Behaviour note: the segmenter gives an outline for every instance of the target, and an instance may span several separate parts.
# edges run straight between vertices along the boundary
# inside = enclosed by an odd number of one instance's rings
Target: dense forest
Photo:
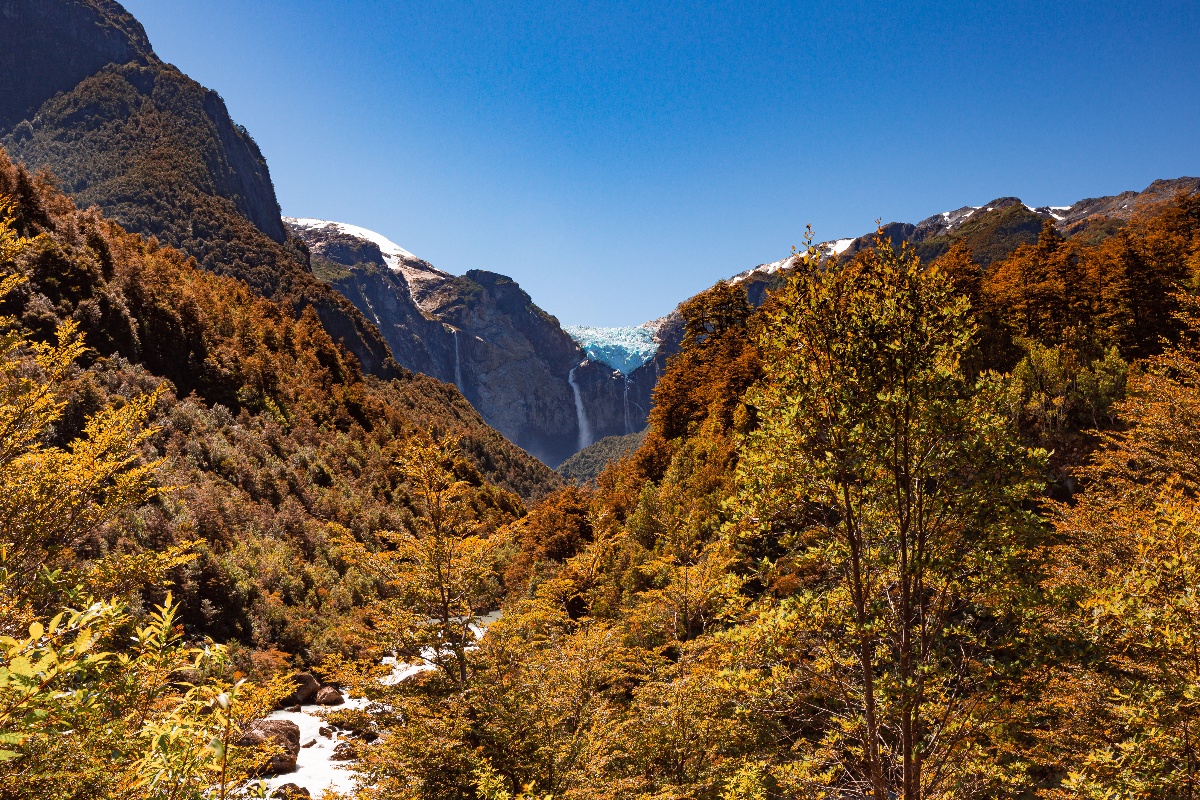
[[[1069,236],[1011,212],[1023,245],[999,255],[980,232],[917,249],[878,236],[874,246],[839,259],[810,246],[758,308],[739,284],[721,283],[683,305],[684,340],[658,385],[645,438],[613,443],[564,481],[487,427],[453,387],[419,375],[371,376],[326,331],[312,308],[203,269],[191,257],[74,205],[49,182],[0,158],[0,799],[261,797],[281,743],[252,733],[270,709],[296,702],[298,669],[372,704],[330,712],[329,724],[352,732],[360,798],[1090,798],[1191,798],[1200,777],[1197,565],[1200,549],[1200,195],[1182,195],[1133,219]],[[405,680],[381,682],[384,656],[430,667]],[[504,612],[481,639],[473,626],[496,609]],[[610,450],[626,454],[595,474]]]

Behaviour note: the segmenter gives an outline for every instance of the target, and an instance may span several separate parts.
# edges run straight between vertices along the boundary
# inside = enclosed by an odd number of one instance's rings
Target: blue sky
[[[280,0],[122,0],[145,26],[159,55],[223,95],[235,119],[249,128],[268,159],[284,214],[346,221],[376,230],[441,268],[458,274],[476,267],[510,275],[564,324],[626,325],[661,316],[682,299],[735,272],[786,256],[811,222],[820,240],[862,234],[878,219],[915,221],[937,212],[1012,194],[1038,206],[1144,187],[1154,178],[1200,174],[1200,4],[1192,2],[680,3],[538,2],[477,3]]]

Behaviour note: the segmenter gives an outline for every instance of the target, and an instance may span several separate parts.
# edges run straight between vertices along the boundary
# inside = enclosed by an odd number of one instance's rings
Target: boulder
[[[358,759],[358,753],[355,747],[350,742],[342,742],[335,747],[330,757],[331,760],[338,761],[348,761]]]
[[[336,705],[340,705],[344,703],[344,697],[340,691],[331,686],[324,686],[315,694],[315,703],[327,706]]]
[[[293,783],[287,783],[278,787],[271,793],[270,797],[273,800],[301,800],[304,798],[311,798],[310,791]]]
[[[282,699],[278,707],[285,708],[308,703],[317,693],[321,687],[319,682],[311,673],[301,672],[294,675],[292,679],[296,687],[293,693]]]
[[[318,729],[319,735],[325,738],[332,738],[333,734],[333,731],[331,727],[323,726]]]
[[[233,744],[243,747],[256,747],[262,745],[269,745],[282,748],[282,752],[272,755],[266,763],[257,769],[258,774],[269,775],[295,771],[300,745],[300,729],[295,723],[287,720],[275,720],[261,719],[249,723],[243,728],[239,737]]]

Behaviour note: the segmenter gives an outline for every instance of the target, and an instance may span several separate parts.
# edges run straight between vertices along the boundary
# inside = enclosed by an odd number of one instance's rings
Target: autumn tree
[[[169,572],[194,558],[185,544],[155,552],[111,552],[84,559],[80,548],[95,531],[156,495],[155,461],[144,459],[140,448],[154,431],[148,420],[157,396],[153,392],[101,410],[84,421],[81,437],[60,448],[47,444],[51,430],[62,418],[64,388],[85,346],[73,322],[60,324],[54,345],[32,342],[12,318],[0,318],[0,799],[13,800],[108,797],[197,798],[216,787],[220,794],[246,780],[258,762],[258,752],[230,752],[228,740],[249,717],[261,715],[277,699],[274,690],[228,683],[228,652],[222,647],[185,640],[171,595],[150,612],[134,613],[142,590],[165,586]],[[0,266],[30,244],[15,234],[5,204],[0,201]],[[23,276],[0,273],[0,299],[22,283]]]
[[[388,582],[390,597],[373,609],[379,641],[409,662],[433,664],[461,686],[466,684],[468,667],[467,650],[474,645],[481,613],[498,600],[498,563],[503,538],[497,531],[497,521],[478,505],[477,489],[453,472],[458,451],[454,443],[425,436],[411,440],[398,462],[415,510],[405,530],[388,535],[392,548],[378,557],[376,567]]]
[[[761,425],[745,441],[738,469],[744,525],[788,543],[791,558],[803,563],[806,578],[783,603],[797,618],[809,657],[801,668],[830,692],[813,721],[824,733],[820,750],[833,746],[840,784],[876,798],[966,797],[996,791],[1007,778],[990,750],[989,737],[1002,713],[995,689],[1008,675],[996,655],[1018,638],[1033,563],[1030,516],[1023,508],[1039,490],[1031,477],[1038,457],[1019,446],[994,380],[968,381],[962,369],[976,337],[968,303],[938,268],[926,268],[907,248],[897,251],[881,237],[874,248],[848,261],[819,262],[811,250],[771,306],[759,341],[766,375],[747,398]]]
[[[1081,475],[1089,484],[1076,503],[1058,505],[1054,519],[1060,535],[1052,584],[1065,605],[1063,638],[1076,640],[1078,657],[1065,667],[1047,698],[1046,760],[1067,777],[1060,797],[1194,798],[1200,791],[1200,607],[1195,591],[1200,579],[1200,338],[1200,308],[1194,298],[1181,297],[1185,334],[1181,344],[1149,360],[1131,377],[1129,397],[1116,405],[1123,426],[1104,435],[1104,444]]]

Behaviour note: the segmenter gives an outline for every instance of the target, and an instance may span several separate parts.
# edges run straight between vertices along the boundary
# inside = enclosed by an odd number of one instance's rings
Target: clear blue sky
[[[479,3],[282,0],[123,0],[145,26],[159,55],[224,96],[235,119],[250,128],[269,161],[284,214],[349,221],[378,231],[437,266],[457,274],[476,267],[510,275],[565,324],[624,325],[660,316],[690,294],[743,269],[786,256],[810,222],[821,240],[865,233],[876,219],[915,221],[937,212],[1012,194],[1038,206],[1145,187],[1153,178],[1200,174],[1200,4],[1193,2],[666,3],[544,2]]]

